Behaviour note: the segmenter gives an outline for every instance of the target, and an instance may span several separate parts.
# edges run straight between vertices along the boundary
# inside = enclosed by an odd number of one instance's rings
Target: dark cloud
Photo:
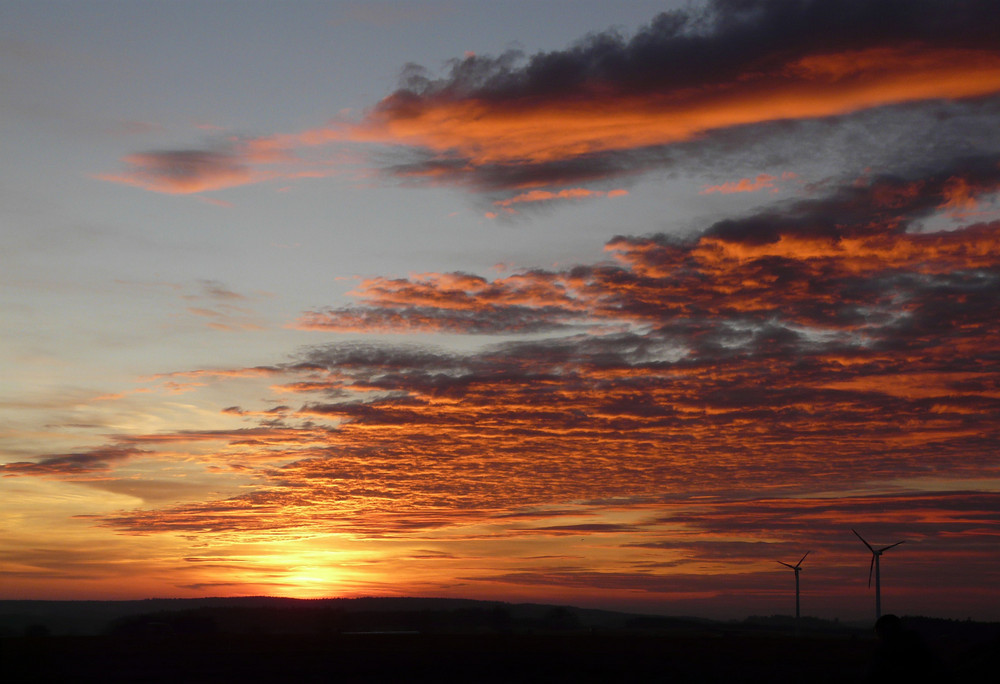
[[[693,510],[689,505],[665,506],[677,510],[664,514],[658,521],[669,525],[690,524],[702,535],[754,534],[766,530],[788,542],[821,544],[828,549],[853,550],[859,542],[849,531],[853,527],[872,540],[895,540],[906,538],[936,548],[948,545],[950,539],[961,536],[964,542],[976,546],[988,542],[988,532],[1000,519],[997,507],[1000,494],[989,491],[942,491],[938,492],[900,492],[864,495],[806,498],[758,498],[713,502]],[[675,542],[655,543],[658,548],[667,548]],[[681,543],[688,548],[688,540]]]
[[[555,525],[533,528],[534,531],[561,533],[571,535],[579,533],[617,533],[634,531],[638,529],[637,526],[601,523],[579,523],[581,524],[559,525]]]
[[[226,148],[212,149],[158,150],[131,154],[123,159],[129,166],[122,175],[106,174],[102,179],[134,185],[159,192],[183,194],[214,190],[255,182],[262,177],[237,150]]]
[[[463,186],[476,191],[508,196],[510,191],[524,188],[559,187],[588,182],[603,184],[610,180],[622,181],[651,170],[669,168],[680,154],[667,146],[651,146],[646,148],[582,154],[570,158],[539,162],[517,164],[501,163],[482,163],[473,165],[466,159],[443,159],[429,152],[420,150],[408,150],[396,152],[406,158],[389,161],[382,168],[383,172],[403,182],[417,185],[440,184]],[[684,149],[690,154],[697,151],[692,145]]]
[[[470,55],[451,62],[445,75],[437,78],[416,64],[405,67],[398,90],[374,105],[360,121],[295,133],[232,141],[222,145],[138,153],[125,157],[126,173],[102,177],[162,192],[184,193],[208,191],[280,177],[328,175],[329,171],[310,166],[296,151],[315,145],[350,142],[376,143],[379,157],[373,163],[401,182],[466,186],[502,203],[526,189],[568,190],[583,182],[603,187],[655,169],[731,169],[735,158],[765,165],[781,162],[790,148],[850,159],[858,168],[900,156],[916,160],[997,148],[996,95],[1000,88],[999,24],[993,4],[987,0],[953,3],[936,0],[719,0],[702,7],[661,14],[629,36],[612,30],[590,34],[566,49],[532,54]]]
[[[149,451],[131,447],[103,447],[83,452],[66,454],[50,455],[34,462],[17,462],[0,464],[0,472],[5,476],[17,476],[22,475],[63,477],[83,476],[109,471],[120,462],[150,453]]]
[[[817,199],[800,200],[742,219],[721,221],[710,228],[704,235],[733,242],[760,243],[775,242],[783,237],[801,237],[842,240],[874,234],[904,233],[921,219],[948,206],[960,194],[962,199],[971,199],[997,190],[1000,185],[1000,156],[990,155],[952,160],[946,168],[920,169],[910,178],[882,176],[840,188],[829,196]]]
[[[302,329],[346,331],[403,333],[434,330],[444,333],[483,334],[487,335],[516,332],[525,334],[558,331],[572,327],[563,321],[575,317],[561,309],[554,307],[548,309],[516,306],[490,306],[474,311],[448,311],[427,307],[402,307],[390,310],[355,307],[321,309],[306,315],[297,323]]]
[[[448,76],[435,80],[411,64],[402,74],[400,91],[382,106],[412,107],[409,97],[441,97],[498,101],[564,99],[593,92],[646,93],[729,82],[750,70],[765,70],[803,56],[914,42],[940,47],[995,50],[1000,24],[994,5],[987,0],[954,3],[929,0],[713,0],[704,10],[663,12],[629,38],[615,31],[593,33],[566,50],[538,53],[526,59],[515,50],[496,57],[473,55],[452,62]]]
[[[244,587],[243,583],[237,582],[199,582],[201,583],[183,584],[176,585],[178,588],[194,590],[195,591],[203,591],[207,590],[211,591],[231,587]]]
[[[387,165],[390,173],[405,179],[464,185],[490,192],[604,181],[669,166],[683,156],[689,170],[693,159],[715,156],[764,141],[771,155],[793,136],[798,151],[846,131],[851,155],[872,159],[872,147],[897,156],[901,148],[927,156],[939,149],[949,156],[996,138],[992,114],[971,115],[982,135],[947,125],[948,118],[982,108],[975,101],[961,106],[955,99],[983,97],[999,89],[996,38],[1000,28],[993,6],[984,0],[953,4],[935,0],[827,1],[720,0],[700,9],[663,13],[629,37],[614,30],[592,34],[566,49],[527,56],[514,50],[496,57],[472,55],[451,62],[448,74],[437,79],[415,64],[404,69],[399,90],[378,104],[369,117],[365,137],[403,144],[405,160]],[[894,105],[890,123],[881,122],[870,110]],[[872,99],[859,93],[877,81],[886,97]],[[476,122],[446,130],[443,123],[467,118]],[[762,96],[774,100],[762,113],[752,114]],[[688,116],[719,122],[700,126],[683,122]],[[923,120],[912,115],[913,102],[922,102]],[[631,110],[631,119],[621,122],[613,111]],[[522,130],[510,122],[522,119],[533,123]],[[823,134],[807,121],[826,121]],[[963,80],[971,86],[966,93],[952,85]],[[833,154],[843,153],[844,144],[828,147]],[[539,129],[548,133],[533,139]]]

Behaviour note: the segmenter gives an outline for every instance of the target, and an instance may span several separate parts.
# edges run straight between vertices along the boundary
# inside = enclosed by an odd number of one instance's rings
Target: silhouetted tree
[[[882,684],[893,682],[904,682],[908,684],[940,681],[940,669],[939,665],[919,635],[915,632],[906,628],[898,616],[891,614],[880,616],[874,627],[879,642],[868,671],[867,682]]]

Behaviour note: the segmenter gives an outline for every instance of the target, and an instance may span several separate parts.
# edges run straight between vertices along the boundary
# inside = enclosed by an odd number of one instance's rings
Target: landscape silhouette
[[[131,601],[0,601],[0,677],[6,682],[53,681],[96,682],[366,682],[506,682],[651,681],[694,682],[800,682],[895,681],[893,673],[922,678],[934,673],[972,683],[993,681],[1000,644],[1000,624],[884,615],[875,632],[870,625],[780,615],[725,622],[694,618],[634,614],[552,605],[427,598],[373,598],[308,600],[252,597]]]
[[[0,3],[0,196],[0,320],[0,683],[121,682],[796,682],[995,681],[1000,661],[1000,0],[596,0],[239,2],[52,0]]]

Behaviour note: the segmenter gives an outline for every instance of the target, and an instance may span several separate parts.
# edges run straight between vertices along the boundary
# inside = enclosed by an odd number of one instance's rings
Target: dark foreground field
[[[872,643],[855,639],[802,639],[747,636],[704,636],[672,637],[644,634],[576,634],[495,635],[346,634],[323,638],[282,635],[141,638],[83,637],[12,638],[3,640],[4,681],[13,682],[369,682],[439,681],[483,682],[657,681],[680,682],[832,682],[857,681],[863,677]]]
[[[113,636],[26,636],[2,639],[2,682],[520,682],[730,682],[863,682],[875,645],[869,639],[738,634],[731,635],[597,634],[574,633],[570,634],[449,635],[435,634],[341,634],[324,637],[279,635],[230,635],[141,637],[132,639]],[[993,682],[997,657],[986,653],[949,664],[949,671],[935,681]]]
[[[302,600],[254,597],[205,599],[162,599],[116,602],[0,601],[0,682],[205,683],[290,682],[714,682],[821,683],[865,681],[879,646],[869,626],[775,616],[725,623],[693,618],[639,615],[557,606],[445,599],[385,598]],[[919,640],[921,665],[906,681],[925,681],[993,684],[1000,667],[1000,624],[913,617],[904,620],[909,633]],[[899,679],[882,676],[875,681],[886,684]]]

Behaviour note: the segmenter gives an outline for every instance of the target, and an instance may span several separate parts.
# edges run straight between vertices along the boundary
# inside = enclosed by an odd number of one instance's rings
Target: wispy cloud
[[[710,185],[706,186],[701,190],[702,194],[709,194],[716,193],[729,194],[749,192],[755,192],[763,190],[768,190],[772,192],[777,192],[778,188],[774,185],[778,178],[769,174],[759,174],[755,179],[743,178],[738,181],[729,181],[719,185]],[[781,175],[781,180],[791,180],[796,178],[796,174],[790,172],[786,172]]]
[[[218,190],[231,187],[255,183],[270,178],[270,174],[252,168],[238,152],[233,150],[217,150],[191,149],[153,151],[130,154],[122,160],[128,165],[124,172],[116,174],[100,174],[99,179],[133,185],[149,190],[171,194],[184,194]]]
[[[199,148],[150,150],[127,155],[122,160],[126,166],[123,172],[97,174],[98,179],[136,186],[147,190],[169,194],[189,194],[209,192],[258,183],[274,179],[319,178],[344,172],[351,162],[342,154],[338,155],[339,162],[310,159],[297,153],[295,147],[301,147],[300,140],[278,135],[249,138],[222,136],[215,142]]]
[[[268,298],[266,293],[243,294],[233,291],[224,284],[213,280],[200,280],[194,288],[187,288],[188,292],[182,295],[186,312],[203,320],[208,327],[221,331],[260,330],[267,327],[266,321],[253,308],[257,301]]]
[[[120,463],[151,452],[133,447],[110,446],[74,453],[49,455],[37,461],[28,461],[0,464],[0,474],[6,477],[19,476],[43,476],[65,478],[72,478],[109,472]]]
[[[522,204],[527,205],[548,204],[560,201],[590,199],[602,197],[612,198],[621,197],[628,195],[628,191],[624,189],[616,189],[608,191],[594,190],[583,188],[569,188],[555,192],[544,190],[533,190],[521,193],[493,202],[494,206],[500,207],[505,213],[514,214],[519,213],[512,206]],[[489,212],[485,215],[489,218],[495,218],[499,215],[494,212]]]

